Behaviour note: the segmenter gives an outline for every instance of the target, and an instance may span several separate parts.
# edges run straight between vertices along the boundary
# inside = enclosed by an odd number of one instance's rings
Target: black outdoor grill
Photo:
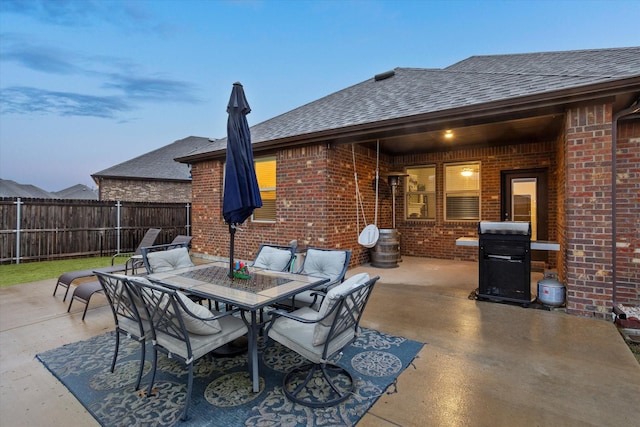
[[[478,226],[479,242],[479,279],[478,298],[494,301],[507,301],[527,304],[531,303],[530,279],[531,263],[531,222],[480,222]]]

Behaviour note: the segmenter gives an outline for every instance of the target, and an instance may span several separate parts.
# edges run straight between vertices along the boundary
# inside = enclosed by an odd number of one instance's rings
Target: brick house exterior
[[[99,182],[100,200],[115,200],[137,202],[144,202],[189,203],[191,200],[191,181],[174,181],[174,182],[163,180],[145,180],[109,178],[102,178]]]
[[[189,165],[175,162],[174,159],[206,146],[210,143],[208,138],[190,136],[155,150],[93,174],[92,177],[98,186],[99,194],[99,200],[114,200],[136,202],[146,202],[189,203],[191,199],[191,181]]]
[[[374,221],[376,146],[380,143],[379,163],[380,175],[414,166],[429,165],[435,167],[435,218],[414,220],[405,216],[405,186],[400,184],[396,198],[396,223],[402,255],[476,261],[478,251],[455,245],[458,237],[477,237],[477,221],[446,221],[444,214],[444,167],[455,162],[477,162],[480,166],[480,220],[497,221],[503,220],[504,179],[509,172],[531,171],[545,175],[546,239],[560,243],[560,251],[547,253],[542,262],[545,268],[556,268],[567,290],[567,312],[577,315],[606,318],[616,302],[640,306],[640,238],[637,215],[640,210],[640,48],[473,57],[442,70],[396,69],[252,127],[254,157],[275,156],[277,188],[275,223],[247,221],[235,238],[236,256],[251,259],[262,242],[285,244],[294,239],[307,246],[352,249],[351,267],[370,261],[369,250],[358,245],[357,238],[365,223],[357,217],[353,155],[367,220]],[[193,252],[211,256],[228,257],[229,231],[222,218],[222,199],[225,140],[177,160],[192,164]],[[380,192],[378,228],[390,228],[392,201],[386,188]],[[453,143],[439,140],[447,128],[461,137]]]

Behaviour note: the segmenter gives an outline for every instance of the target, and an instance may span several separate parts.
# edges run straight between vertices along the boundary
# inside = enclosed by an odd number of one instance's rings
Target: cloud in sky
[[[27,86],[12,86],[2,89],[0,100],[0,111],[5,114],[30,114],[35,113],[65,116],[90,116],[104,118],[118,118],[118,113],[130,111],[140,102],[171,102],[194,103],[200,102],[195,94],[197,87],[188,82],[166,78],[159,78],[131,75],[130,70],[142,68],[138,65],[125,58],[98,58],[67,51],[51,46],[30,44],[8,34],[1,61],[13,63],[30,70],[51,75],[77,75],[94,82],[95,86],[115,93],[109,95],[101,96],[85,93],[77,93]],[[104,68],[118,68],[117,72],[108,71]]]
[[[195,86],[189,83],[180,81],[167,79],[127,76],[120,74],[111,75],[112,81],[104,84],[103,87],[111,89],[117,89],[125,93],[127,98],[148,101],[182,102],[193,103],[199,102],[198,98],[194,95]]]
[[[4,114],[47,114],[63,116],[81,116],[123,120],[119,113],[128,112],[145,102],[186,103],[199,103],[196,85],[179,79],[153,77],[132,73],[131,69],[143,70],[142,66],[127,58],[95,56],[46,44],[28,35],[15,33],[3,33],[3,41],[1,61],[46,75],[77,76],[83,79],[86,91],[75,92],[53,87],[40,87],[25,85],[15,85],[1,88],[0,111]],[[104,22],[122,31],[151,31],[161,35],[171,26],[154,19],[147,9],[142,9],[133,2],[115,3],[90,0],[77,1],[21,0],[3,0],[3,11],[35,19],[43,23],[64,27],[90,27]],[[101,90],[107,93],[96,95]]]
[[[132,110],[133,106],[121,97],[97,96],[68,92],[51,91],[30,87],[23,87],[17,86],[4,89],[0,92],[1,113],[28,114],[53,114],[61,116],[89,116],[103,118],[117,118],[119,113]]]
[[[72,1],[68,0],[3,0],[3,9],[8,12],[29,16],[43,23],[62,26],[79,27],[91,26],[97,21],[104,21],[119,26],[140,26],[150,19],[149,14],[136,6],[136,2],[127,2],[115,8],[111,1],[93,0]]]
[[[64,52],[53,47],[43,46],[37,46],[22,42],[11,43],[7,41],[11,39],[12,35],[2,34],[0,35],[5,41],[5,45],[1,59],[4,62],[13,62],[22,66],[28,69],[45,73],[60,74],[73,74],[81,72],[80,68],[65,57],[69,56]]]

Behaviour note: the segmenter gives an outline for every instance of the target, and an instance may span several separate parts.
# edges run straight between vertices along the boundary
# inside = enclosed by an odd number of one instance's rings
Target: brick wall
[[[566,257],[565,264],[567,295],[567,312],[574,314],[604,318],[611,309],[612,293],[611,271],[612,267],[611,235],[612,231],[611,139],[612,119],[612,111],[610,103],[570,109],[566,114],[566,157],[565,206],[566,210],[565,239]]]
[[[283,150],[276,154],[277,172],[277,219],[275,223],[264,223],[247,221],[240,227],[244,230],[236,232],[234,254],[236,258],[253,259],[261,243],[287,244],[294,239],[301,245],[331,248],[353,249],[351,266],[368,261],[368,250],[359,246],[357,240],[360,231],[366,225],[361,215],[358,229],[352,152],[350,144],[336,147],[320,144],[314,146]],[[222,191],[223,161],[196,162],[192,167],[193,187],[193,253],[224,257],[229,256],[229,230],[222,217]],[[367,223],[373,223],[375,214],[375,197],[374,186],[376,153],[363,147],[355,147],[358,178]],[[380,203],[384,223],[390,222],[390,198]]]
[[[548,170],[548,240],[556,240],[557,207],[558,199],[555,181],[557,141],[536,143],[528,143],[494,147],[473,148],[398,157],[394,159],[394,169],[400,170],[404,167],[422,165],[436,165],[436,221],[404,221],[404,212],[402,187],[396,202],[396,223],[401,235],[401,252],[405,255],[450,259],[469,260],[477,260],[477,251],[468,247],[456,246],[455,242],[458,237],[477,237],[477,221],[463,221],[459,222],[445,221],[443,208],[444,192],[444,166],[448,163],[481,161],[481,219],[488,221],[501,221],[500,209],[501,171],[511,170],[544,168]],[[555,257],[551,256],[549,267],[554,267],[556,262]]]
[[[300,245],[352,249],[352,266],[369,261],[369,251],[357,243],[358,235],[366,225],[375,223],[375,184],[376,152],[358,145],[354,148],[359,187],[364,214],[358,214],[351,145],[331,146],[321,145],[284,150],[277,153],[277,223],[256,223],[247,221],[236,235],[235,255],[251,260],[261,243],[287,244],[291,239],[297,239]],[[390,157],[380,155],[380,175],[412,165],[436,164],[438,180],[437,191],[439,209],[435,222],[404,221],[404,201],[403,188],[399,185],[396,200],[396,227],[401,233],[401,252],[405,255],[472,260],[476,258],[477,250],[455,246],[455,239],[462,236],[477,237],[477,222],[445,222],[442,211],[442,179],[445,163],[480,160],[482,164],[482,219],[489,220],[500,220],[500,174],[502,170],[544,168],[555,171],[556,142],[546,142],[489,148],[467,149],[444,153],[434,153],[397,158],[392,169]],[[197,163],[192,166],[193,186],[193,246],[195,251],[214,256],[228,256],[229,232],[222,218],[222,161]],[[381,177],[377,226],[382,229],[392,227],[392,199],[386,180]],[[549,179],[549,240],[556,239],[555,229],[557,197],[553,179]]]
[[[191,202],[191,182],[177,182],[125,179],[116,179],[104,178],[100,180],[99,191],[99,200],[114,200],[138,202],[163,202],[170,203]]]
[[[339,247],[339,243],[328,230],[335,213],[329,211],[328,200],[335,200],[341,196],[331,196],[332,180],[327,179],[330,174],[327,146],[323,145],[281,150],[276,155],[277,197],[276,201],[277,219],[274,223],[246,221],[235,234],[234,258],[253,259],[261,243],[288,244],[292,239],[297,239],[299,245],[327,247]],[[196,162],[192,167],[193,187],[193,232],[194,238],[192,245],[194,252],[206,255],[229,257],[229,230],[222,217],[223,161]]]
[[[217,161],[206,161],[192,164],[192,233],[193,237],[192,244],[192,251],[197,254],[216,256],[228,256],[229,234],[222,218],[222,190],[223,174],[222,163]]]
[[[348,144],[331,148],[330,153],[330,160],[329,165],[330,177],[329,181],[331,192],[327,201],[329,207],[328,211],[330,220],[328,234],[331,247],[352,249],[351,265],[358,265],[370,261],[369,250],[357,243],[360,234],[367,224],[376,224],[376,214],[375,207],[376,203],[375,190],[376,164],[376,151],[361,146]],[[377,223],[378,228],[391,228],[391,200],[387,185],[379,189],[379,197]],[[381,154],[379,162],[380,176],[384,176],[389,170],[389,158]],[[360,203],[356,196],[356,178],[354,174],[354,163],[356,168]],[[381,178],[381,185],[386,185],[386,179]]]
[[[640,221],[638,217],[640,210],[640,120],[635,120],[620,121],[617,132],[616,171],[617,216],[616,221],[617,228],[616,233],[616,302],[632,305],[640,305]]]

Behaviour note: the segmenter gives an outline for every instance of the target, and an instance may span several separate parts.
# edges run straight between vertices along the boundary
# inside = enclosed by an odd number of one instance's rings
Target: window
[[[422,167],[407,168],[406,172],[409,176],[405,179],[406,184],[405,211],[406,219],[412,220],[415,219],[435,219],[436,199],[436,183],[435,185],[436,170],[435,166],[426,166]]]
[[[263,205],[261,208],[254,210],[252,221],[275,222],[276,218],[276,159],[271,157],[269,158],[260,158],[254,160],[257,178]]]
[[[480,219],[480,163],[457,164],[453,164],[445,165],[445,220],[456,221],[462,220],[476,221]]]

